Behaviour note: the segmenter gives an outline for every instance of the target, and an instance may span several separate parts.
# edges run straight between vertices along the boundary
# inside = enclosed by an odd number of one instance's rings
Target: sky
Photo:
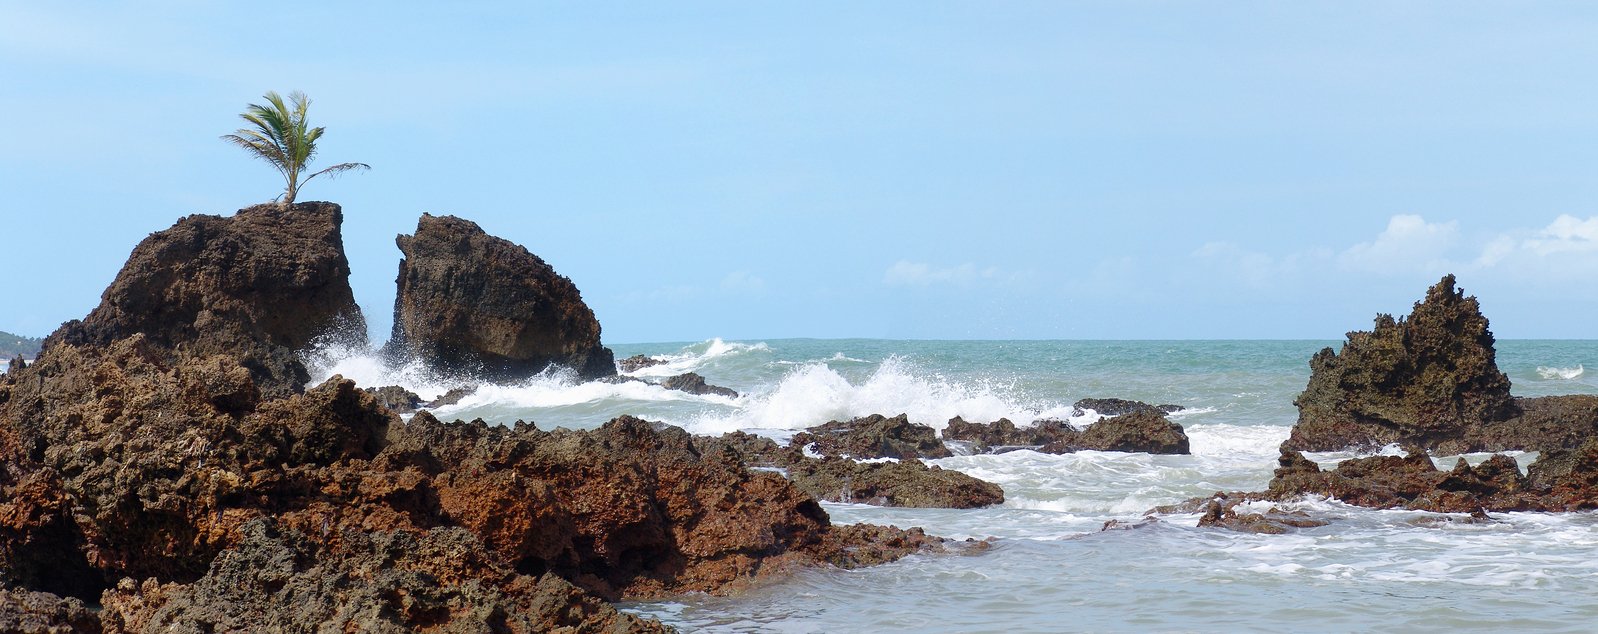
[[[275,3],[273,20],[256,4],[221,2],[0,2],[0,330],[38,336],[91,310],[138,240],[192,213],[227,215],[282,192],[274,171],[217,138],[239,127],[238,113],[268,90],[307,92],[313,124],[326,126],[318,163],[368,162],[372,171],[308,184],[299,199],[340,202],[354,290],[377,341],[391,328],[398,234],[412,232],[420,213],[459,215],[538,254],[578,285],[612,343],[815,337],[978,339],[1333,339],[1369,325],[1377,312],[1401,314],[1446,272],[1480,301],[1499,338],[1598,338],[1598,8],[1586,3],[1360,2],[929,2],[435,3],[351,2]]]

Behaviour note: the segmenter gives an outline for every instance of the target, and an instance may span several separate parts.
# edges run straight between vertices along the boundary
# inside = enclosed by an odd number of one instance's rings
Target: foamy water
[[[1248,535],[1196,527],[1197,515],[1168,515],[1144,529],[1098,532],[1107,520],[1136,521],[1152,507],[1224,490],[1262,490],[1297,413],[1290,403],[1307,381],[1307,358],[1328,342],[900,342],[879,340],[712,342],[617,346],[618,359],[643,352],[668,361],[633,374],[651,380],[691,370],[742,393],[738,399],[686,395],[642,383],[584,383],[555,372],[514,385],[488,386],[438,415],[506,423],[520,419],[551,427],[592,428],[624,412],[710,434],[742,429],[783,439],[806,426],[863,415],[906,413],[914,421],[940,428],[955,415],[974,421],[1069,418],[1074,401],[1086,397],[1120,397],[1189,407],[1173,418],[1189,432],[1192,455],[1176,456],[1091,452],[1054,456],[1029,451],[947,458],[930,462],[997,483],[1007,491],[1005,505],[979,510],[903,509],[825,504],[834,521],[913,525],[953,538],[997,539],[992,550],[977,556],[921,556],[860,571],[810,570],[735,597],[688,596],[674,601],[626,606],[692,632],[974,632],[1303,630],[1308,631],[1590,631],[1598,611],[1598,517],[1593,514],[1503,514],[1487,525],[1431,513],[1368,510],[1318,498],[1288,505],[1333,520],[1331,524],[1286,535]],[[1499,362],[1521,396],[1598,392],[1581,365],[1598,356],[1598,342],[1509,342],[1500,342]],[[363,350],[328,351],[314,363],[318,381],[337,372],[364,385],[401,384],[429,399],[467,379],[432,376],[419,367],[389,368]],[[1325,453],[1310,456],[1329,465],[1355,454]],[[1438,457],[1438,465],[1451,468],[1455,457]],[[1536,454],[1519,455],[1523,468]]]

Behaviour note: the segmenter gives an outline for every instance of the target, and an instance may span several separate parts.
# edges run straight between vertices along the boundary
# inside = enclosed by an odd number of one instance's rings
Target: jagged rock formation
[[[868,504],[887,507],[978,508],[1002,503],[1005,495],[999,486],[957,471],[927,466],[916,459],[907,458],[894,462],[860,462],[837,455],[815,458],[805,454],[803,440],[797,436],[788,447],[780,447],[770,439],[741,432],[732,432],[719,437],[695,437],[694,442],[702,453],[734,455],[755,466],[780,469],[795,486],[819,500]]]
[[[697,395],[712,395],[735,399],[739,397],[739,393],[729,388],[708,384],[704,378],[696,373],[691,372],[670,377],[658,384],[665,389],[680,391]]]
[[[334,332],[357,343],[365,343],[365,325],[348,282],[350,268],[341,243],[342,210],[336,204],[310,201],[286,207],[273,204],[244,208],[231,217],[192,215],[140,242],[103,296],[101,304],[82,321],[70,322],[47,340],[45,346],[62,344],[104,346],[139,333],[144,336],[149,350],[170,362],[221,355],[237,358],[263,393],[279,397],[299,390],[310,378],[295,354],[318,337]]]
[[[773,572],[822,561],[848,565],[943,547],[937,538],[891,528],[835,529],[817,502],[778,474],[750,469],[736,453],[702,453],[686,434],[625,416],[588,432],[441,422],[423,412],[405,422],[355,383],[336,377],[307,390],[298,386],[291,346],[313,336],[304,316],[281,313],[305,307],[313,321],[337,322],[343,284],[336,206],[310,203],[287,209],[245,209],[234,224],[195,216],[145,241],[95,313],[54,333],[35,364],[0,376],[0,589],[0,622],[74,631],[84,601],[105,606],[82,631],[340,630],[439,631],[654,631],[656,624],[614,614],[602,600],[649,598],[690,591],[727,592]],[[268,245],[257,238],[283,233]]]
[[[617,364],[621,372],[625,372],[630,373],[642,369],[659,365],[666,363],[664,360],[640,354],[620,360]]]
[[[936,431],[928,426],[910,423],[906,414],[901,414],[891,418],[877,414],[845,421],[833,421],[809,428],[793,437],[790,443],[796,447],[808,446],[823,456],[839,456],[860,459],[891,458],[941,458],[953,456],[952,452],[938,439]]]
[[[1431,288],[1406,319],[1395,320],[1389,315],[1378,315],[1373,331],[1351,331],[1339,354],[1325,348],[1310,360],[1312,375],[1304,392],[1294,401],[1301,413],[1285,448],[1316,451],[1379,447],[1392,443],[1416,443],[1429,448],[1460,439],[1485,422],[1507,420],[1520,413],[1510,395],[1510,381],[1496,366],[1493,336],[1475,298],[1455,289],[1455,278],[1449,274]]]
[[[1169,420],[1160,409],[1153,407],[1127,408],[1126,414],[1100,419],[1081,431],[1062,421],[1046,419],[1036,421],[1029,427],[1018,427],[1006,418],[987,424],[970,423],[959,417],[950,420],[943,432],[944,439],[968,443],[975,453],[999,452],[1016,449],[1032,449],[1042,453],[1059,454],[1088,451],[1140,452],[1158,454],[1190,454],[1189,439],[1180,425]]]
[[[396,241],[404,256],[399,268],[394,325],[389,352],[417,357],[433,367],[476,374],[493,381],[512,381],[527,378],[553,365],[569,367],[586,379],[617,374],[612,352],[600,343],[600,326],[575,285],[527,249],[486,233],[476,224],[461,218],[423,214],[413,235],[400,235]]]

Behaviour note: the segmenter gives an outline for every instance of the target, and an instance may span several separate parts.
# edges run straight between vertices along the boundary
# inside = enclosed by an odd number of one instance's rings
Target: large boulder
[[[943,433],[945,439],[967,443],[975,453],[999,452],[1017,448],[1033,449],[1041,453],[1060,454],[1087,451],[1137,452],[1159,454],[1190,454],[1189,439],[1181,425],[1169,420],[1162,409],[1152,406],[1128,408],[1124,414],[1100,419],[1081,431],[1063,421],[1048,419],[1036,420],[1028,427],[1018,427],[1006,418],[989,424],[969,423],[958,417],[950,420]]]
[[[65,344],[102,346],[142,333],[150,349],[171,361],[223,354],[238,360],[264,394],[285,395],[299,390],[310,378],[295,353],[330,332],[364,344],[365,324],[348,282],[350,268],[341,241],[342,208],[333,203],[309,202],[286,206],[271,204],[241,209],[233,216],[192,215],[142,240],[102,297],[101,303],[82,322],[70,322],[46,341],[46,346]]]
[[[1325,348],[1310,359],[1311,376],[1304,392],[1295,400],[1300,416],[1283,448],[1310,451],[1377,448],[1392,443],[1414,443],[1430,449],[1447,444],[1459,445],[1484,424],[1513,418],[1521,413],[1510,393],[1510,379],[1496,367],[1493,336],[1475,298],[1456,290],[1454,276],[1446,276],[1429,290],[1407,318],[1395,320],[1388,314],[1377,315],[1374,330],[1350,332],[1340,352]],[[1507,447],[1473,446],[1465,448],[1493,450]]]
[[[613,353],[600,344],[601,326],[573,283],[527,249],[484,232],[477,224],[457,217],[423,214],[413,235],[400,235],[396,241],[405,258],[400,260],[390,353],[416,357],[437,368],[476,374],[493,381],[513,381],[532,376],[553,365],[572,368],[584,379],[616,375]]]

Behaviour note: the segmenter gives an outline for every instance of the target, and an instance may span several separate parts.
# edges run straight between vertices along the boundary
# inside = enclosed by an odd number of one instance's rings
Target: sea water
[[[1117,397],[1186,407],[1173,417],[1190,435],[1192,455],[1166,456],[1105,452],[1047,455],[1026,451],[928,461],[1000,484],[1007,495],[1003,506],[973,510],[883,508],[824,503],[834,522],[919,526],[944,537],[993,539],[993,548],[972,556],[919,556],[862,570],[811,569],[728,598],[699,595],[623,607],[691,632],[904,632],[1521,630],[1586,632],[1598,629],[1598,514],[1503,513],[1489,523],[1467,523],[1461,516],[1355,508],[1334,500],[1310,499],[1286,505],[1331,520],[1331,524],[1284,535],[1258,535],[1198,528],[1196,514],[1168,514],[1139,529],[1100,531],[1107,520],[1137,521],[1151,508],[1221,491],[1264,489],[1296,415],[1292,401],[1308,381],[1308,358],[1331,341],[1055,341],[715,340],[703,342],[613,346],[618,358],[644,353],[667,361],[631,375],[651,380],[691,371],[740,393],[738,398],[688,395],[639,382],[580,382],[567,373],[549,373],[513,386],[486,386],[458,404],[434,411],[441,419],[533,420],[541,427],[593,428],[622,413],[670,423],[704,435],[744,430],[784,440],[803,427],[870,414],[908,414],[912,421],[940,428],[954,415],[976,422],[1064,417],[1086,425],[1093,414],[1074,416],[1072,402],[1085,397]],[[1497,360],[1520,396],[1598,392],[1598,382],[1583,367],[1598,358],[1598,341],[1501,341]],[[365,351],[329,349],[314,358],[318,381],[337,372],[368,386],[400,384],[430,399],[465,381],[418,367],[389,368]],[[1320,453],[1309,457],[1328,465],[1354,454]],[[1524,467],[1536,454],[1515,454]],[[1445,469],[1459,458],[1436,457]]]

